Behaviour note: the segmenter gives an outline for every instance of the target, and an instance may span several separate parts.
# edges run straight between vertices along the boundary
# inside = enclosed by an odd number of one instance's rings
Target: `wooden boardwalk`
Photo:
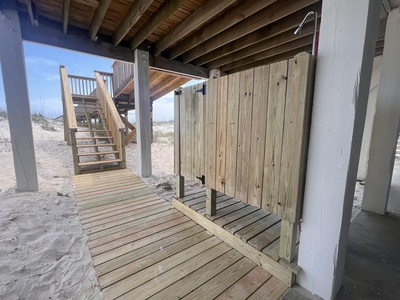
[[[76,203],[82,225],[89,238],[88,242],[94,265],[105,299],[280,299],[287,289],[285,284],[178,211],[168,202],[160,198],[128,169],[110,171],[72,176]]]

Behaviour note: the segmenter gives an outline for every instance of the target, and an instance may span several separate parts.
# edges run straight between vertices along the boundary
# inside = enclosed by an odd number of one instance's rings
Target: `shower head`
[[[299,26],[294,32],[295,35],[299,35],[301,33],[302,29],[303,28]]]
[[[300,34],[305,22],[308,17],[315,14],[315,12],[314,11],[310,11],[304,18],[298,27],[295,31],[294,33],[295,35],[299,35]]]
[[[313,38],[312,51],[312,55],[315,56],[316,54],[316,42],[317,24],[318,20],[317,22],[318,17],[317,12],[313,11],[311,11],[307,13],[307,14],[299,25],[294,32],[294,35],[299,35],[301,32],[305,22],[309,16],[314,15],[314,29]]]

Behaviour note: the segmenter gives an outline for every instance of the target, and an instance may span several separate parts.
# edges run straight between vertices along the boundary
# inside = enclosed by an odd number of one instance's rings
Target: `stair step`
[[[120,152],[116,151],[107,151],[105,152],[94,152],[82,153],[78,153],[78,156],[87,156],[102,155],[113,154],[117,154]]]
[[[78,163],[78,164],[80,167],[85,166],[89,166],[105,164],[114,163],[118,163],[123,161],[120,159],[115,159],[113,160],[98,161],[90,162],[86,162]]]
[[[107,137],[90,137],[76,138],[76,140],[89,140],[104,139],[110,139],[114,138],[111,136],[105,136]]]
[[[115,146],[117,145],[113,143],[111,144],[91,144],[77,145],[77,148],[81,148],[96,147],[104,147],[111,146]]]
[[[94,132],[112,132],[109,130],[98,130],[94,129],[96,130],[78,130],[78,132],[83,132],[87,133]]]

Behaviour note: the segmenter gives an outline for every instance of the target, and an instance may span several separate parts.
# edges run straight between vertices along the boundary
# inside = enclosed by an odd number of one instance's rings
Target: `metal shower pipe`
[[[298,27],[294,32],[295,35],[299,35],[301,32],[305,22],[309,16],[313,15],[314,17],[314,29],[313,36],[312,51],[312,55],[315,56],[316,56],[316,36],[317,30],[318,16],[317,12],[313,11],[309,11],[302,21]]]

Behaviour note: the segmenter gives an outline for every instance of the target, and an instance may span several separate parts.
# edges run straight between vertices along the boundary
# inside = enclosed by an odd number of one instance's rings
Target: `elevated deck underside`
[[[94,265],[105,299],[182,299],[267,299],[279,299],[288,288],[285,284],[234,249],[172,207],[170,203],[159,197],[128,169],[72,176],[76,202],[82,225],[89,238],[88,242]]]

